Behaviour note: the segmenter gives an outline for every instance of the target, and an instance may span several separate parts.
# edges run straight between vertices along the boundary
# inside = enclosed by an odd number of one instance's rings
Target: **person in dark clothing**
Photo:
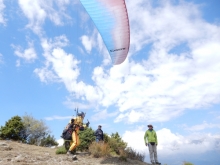
[[[96,141],[97,142],[105,140],[104,139],[103,132],[101,128],[103,127],[100,125],[99,125],[97,130],[95,131]]]

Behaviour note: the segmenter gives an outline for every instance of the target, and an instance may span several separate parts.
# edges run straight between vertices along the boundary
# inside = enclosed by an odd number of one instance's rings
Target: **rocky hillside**
[[[32,145],[24,144],[12,141],[8,141],[0,140],[0,164],[3,165],[32,165],[36,164],[45,165],[74,165],[127,165],[149,165],[149,164],[134,160],[121,161],[116,157],[98,158],[94,158],[87,153],[81,153],[77,152],[77,160],[73,160],[72,156],[62,155],[58,155],[54,152],[56,152],[56,148],[49,148],[36,146]]]

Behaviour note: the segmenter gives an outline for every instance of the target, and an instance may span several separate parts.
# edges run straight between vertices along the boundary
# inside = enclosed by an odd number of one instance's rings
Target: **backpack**
[[[70,124],[67,126],[68,127],[64,129],[61,137],[66,140],[72,140],[72,134],[74,130],[73,125],[74,124]]]

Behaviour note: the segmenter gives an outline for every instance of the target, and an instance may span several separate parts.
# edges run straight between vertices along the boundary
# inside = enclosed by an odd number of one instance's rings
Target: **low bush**
[[[53,137],[55,136],[47,135],[41,139],[40,146],[49,147],[54,146],[58,146],[58,142],[55,141],[57,140]]]
[[[66,154],[67,152],[67,151],[64,146],[61,146],[57,148],[56,153],[57,154]]]
[[[124,150],[124,155],[128,158],[138,160],[144,162],[145,156],[145,154],[141,153],[140,153],[129,147]]]
[[[120,152],[124,150],[127,146],[127,143],[123,141],[119,134],[116,132],[116,133],[111,135],[108,139],[108,143],[110,147],[112,155],[113,154],[120,155]]]
[[[85,129],[84,131],[80,131],[79,134],[80,144],[81,145],[77,146],[76,150],[81,151],[88,151],[89,146],[94,140],[95,142],[94,130],[93,132],[92,128],[85,128]]]
[[[121,161],[127,162],[125,161],[127,161],[127,157],[123,155],[124,156],[120,156],[119,159]]]
[[[104,142],[96,143],[98,142],[93,142],[89,147],[89,151],[93,157],[97,158],[106,156],[110,155],[110,151],[111,151],[109,146],[108,143],[102,143]]]
[[[184,162],[184,165],[194,165],[192,163],[188,162]]]

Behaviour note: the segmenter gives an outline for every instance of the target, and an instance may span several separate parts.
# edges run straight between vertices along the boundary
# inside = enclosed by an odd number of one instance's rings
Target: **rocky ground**
[[[127,159],[127,161],[122,161],[117,157],[95,158],[94,158],[90,155],[87,153],[81,153],[77,152],[77,160],[73,160],[73,156],[62,155],[58,155],[54,152],[56,152],[56,148],[49,148],[36,146],[32,145],[24,144],[18,142],[10,141],[6,141],[0,140],[0,164],[3,165],[32,165],[36,164],[45,165],[95,165],[149,165],[149,164],[141,162],[140,161]]]

